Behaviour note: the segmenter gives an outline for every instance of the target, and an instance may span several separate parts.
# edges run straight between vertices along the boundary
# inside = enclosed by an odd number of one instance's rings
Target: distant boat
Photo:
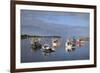
[[[48,45],[50,44],[45,44],[42,46],[43,52],[50,53],[55,51],[56,50]]]
[[[72,49],[72,45],[67,42],[66,41],[65,46],[66,51],[71,51]]]
[[[39,42],[40,44],[41,39],[39,38],[31,38],[30,40],[30,44],[34,44],[34,42]]]
[[[48,44],[44,44],[42,47],[42,49],[45,49],[43,50],[48,49],[50,48]]]
[[[54,48],[58,48],[60,45],[60,39],[56,38],[52,39],[52,47]]]
[[[32,49],[41,49],[42,47],[42,45],[38,42],[34,42],[32,45],[31,43]]]
[[[71,51],[75,50],[75,47],[76,49],[75,43],[71,42],[73,41],[67,40],[67,42],[65,44],[65,50],[67,51]],[[74,45],[73,46],[73,44],[74,44]]]

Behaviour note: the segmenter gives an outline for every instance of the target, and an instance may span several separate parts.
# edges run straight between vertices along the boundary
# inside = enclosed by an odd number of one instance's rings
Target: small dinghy
[[[43,52],[48,53],[54,52],[56,50],[54,49],[47,44],[45,44],[42,46]]]

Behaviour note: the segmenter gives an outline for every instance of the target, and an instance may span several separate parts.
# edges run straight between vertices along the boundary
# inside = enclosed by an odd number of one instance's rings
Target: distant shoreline
[[[32,37],[35,38],[61,38],[61,36],[43,36],[35,35],[31,35],[23,34],[25,35],[21,35],[21,39],[32,38]]]

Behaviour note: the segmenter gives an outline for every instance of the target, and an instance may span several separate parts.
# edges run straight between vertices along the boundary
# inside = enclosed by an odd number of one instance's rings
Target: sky
[[[89,33],[89,13],[84,13],[80,12],[82,13],[76,12],[63,12],[49,11],[45,11],[29,10],[21,10],[21,33],[23,34],[27,33],[25,34],[34,34],[47,35],[45,34],[49,35],[54,34],[59,35],[57,34],[61,35],[63,31],[64,32],[67,32],[67,34],[69,30],[69,32],[74,31],[75,28],[75,32],[76,30],[79,31],[80,31],[84,33]],[[70,31],[70,29],[73,29],[73,30]]]

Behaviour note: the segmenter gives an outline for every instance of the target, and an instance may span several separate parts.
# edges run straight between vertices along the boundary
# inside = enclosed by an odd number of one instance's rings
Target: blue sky
[[[30,33],[31,31],[31,35],[32,34],[40,32],[39,34],[41,33],[40,30],[44,32],[42,33],[48,33],[45,31],[52,31],[50,32],[58,31],[55,33],[59,33],[59,31],[53,29],[60,29],[65,31],[65,29],[66,31],[68,27],[84,27],[82,28],[86,27],[84,28],[89,29],[89,13],[85,13],[73,12],[64,12],[48,11],[44,11],[28,10],[21,10],[21,23],[22,33]]]

